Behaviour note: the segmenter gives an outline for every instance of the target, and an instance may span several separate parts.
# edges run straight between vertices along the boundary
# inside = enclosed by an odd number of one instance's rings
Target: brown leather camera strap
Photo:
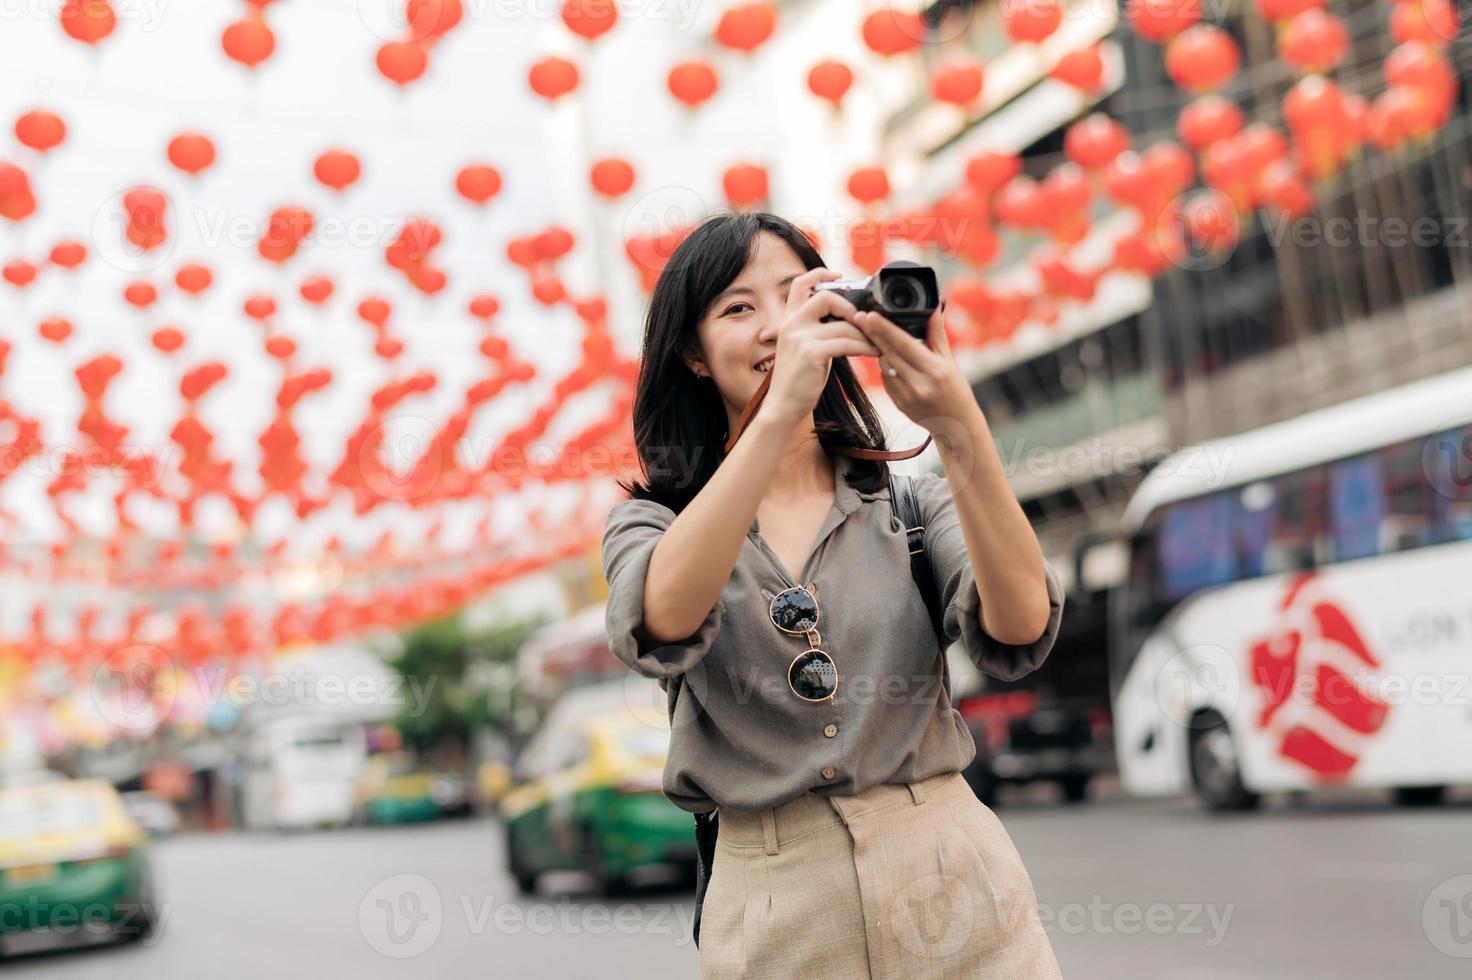
[[[826,447],[832,452],[857,459],[890,461],[913,458],[925,450],[933,439],[928,435],[922,444],[909,450],[885,451],[863,448],[839,446]],[[759,387],[743,410],[734,432],[730,434],[724,448],[726,455],[730,452],[756,413],[768,390],[772,375],[770,371],[765,374]]]

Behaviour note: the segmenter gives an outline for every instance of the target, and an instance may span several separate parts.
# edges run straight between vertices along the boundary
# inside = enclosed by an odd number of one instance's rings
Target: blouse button
[[[835,774],[835,768],[831,767],[825,767],[822,771],[822,775],[824,779],[832,779]]]
[[[823,730],[824,736],[831,738],[837,735],[837,725],[829,723]]]

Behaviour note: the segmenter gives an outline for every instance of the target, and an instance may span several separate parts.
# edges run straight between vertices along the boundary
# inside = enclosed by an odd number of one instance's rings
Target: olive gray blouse
[[[769,616],[770,596],[794,585],[753,521],[735,566],[716,604],[694,635],[674,643],[656,644],[642,628],[645,580],[653,548],[677,515],[653,500],[625,500],[610,509],[602,542],[602,565],[609,587],[605,623],[611,651],[638,673],[659,679],[668,697],[672,733],[662,790],[676,805],[690,812],[707,812],[716,807],[764,808],[777,806],[809,791],[822,795],[855,794],[875,784],[911,782],[966,767],[975,755],[974,739],[950,701],[950,680],[945,657],[910,571],[906,535],[891,513],[888,486],[873,494],[858,491],[846,482],[853,460],[836,456],[836,500],[801,571],[801,583],[816,586],[822,647],[837,664],[838,682],[834,698],[819,703],[802,700],[788,687],[788,666],[808,645],[804,637],[779,631]],[[982,671],[1002,679],[1015,679],[1035,669],[1045,658],[1057,636],[1064,595],[1053,569],[1046,570],[1051,612],[1043,637],[1028,646],[1005,645],[984,633],[978,621],[980,601],[948,482],[942,475],[926,474],[914,478],[926,544],[945,612],[944,630]]]

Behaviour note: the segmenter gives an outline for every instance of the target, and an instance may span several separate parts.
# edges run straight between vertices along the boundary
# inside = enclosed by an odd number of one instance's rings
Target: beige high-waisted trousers
[[[810,793],[770,810],[720,809],[718,843],[702,912],[700,959],[702,980],[862,980],[941,980],[946,977],[1015,980],[1062,976],[1039,918],[1034,889],[1015,846],[995,814],[977,799],[961,775],[952,771],[910,784],[881,785],[851,796],[821,796]]]

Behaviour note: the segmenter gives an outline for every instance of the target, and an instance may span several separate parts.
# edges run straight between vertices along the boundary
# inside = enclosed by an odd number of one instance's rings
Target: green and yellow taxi
[[[157,912],[149,855],[149,835],[128,815],[114,786],[102,780],[63,780],[0,790],[0,956],[12,951],[17,942],[30,938],[83,940],[102,932],[124,939],[142,939],[153,930]]]
[[[661,793],[662,775],[671,735],[666,715],[656,710],[635,710],[621,702],[622,683],[609,701],[608,692],[571,691],[564,695],[522,754],[513,773],[513,783],[500,800],[508,868],[522,892],[533,892],[541,872],[571,870],[589,874],[600,894],[614,894],[626,889],[644,868],[675,865],[690,870],[696,860],[693,815],[676,807]]]

